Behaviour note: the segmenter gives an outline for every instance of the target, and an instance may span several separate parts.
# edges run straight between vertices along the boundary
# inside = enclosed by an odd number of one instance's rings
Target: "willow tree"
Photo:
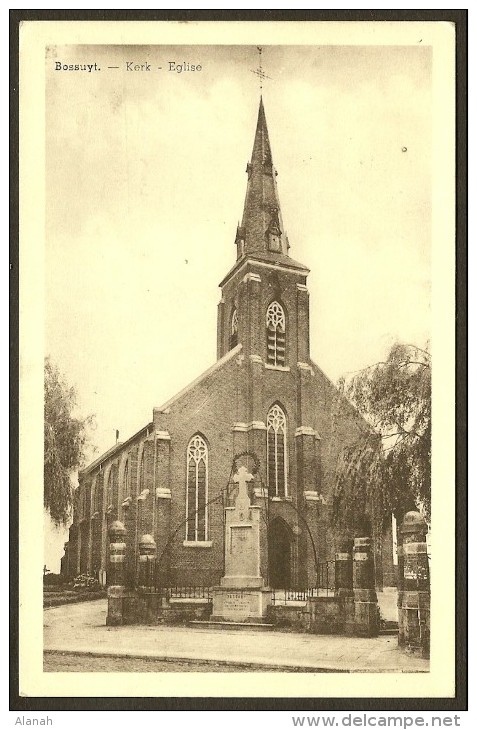
[[[407,510],[419,507],[430,521],[431,493],[431,359],[429,350],[397,343],[392,347],[385,361],[376,363],[341,381],[340,390],[365,418],[371,428],[363,430],[358,439],[343,449],[340,455],[333,499],[333,518],[336,525],[345,526],[352,530],[359,529],[366,515],[375,534],[381,532],[384,521],[394,514],[399,521]]]
[[[83,464],[87,440],[88,427],[92,424],[92,417],[82,419],[75,415],[77,404],[76,390],[68,385],[56,366],[46,357],[44,373],[44,506],[57,526],[66,525],[71,515],[74,490],[72,480],[73,473]]]

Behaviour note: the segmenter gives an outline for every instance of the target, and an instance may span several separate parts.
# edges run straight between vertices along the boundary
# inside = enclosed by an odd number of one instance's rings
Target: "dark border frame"
[[[467,395],[468,358],[467,351],[467,289],[468,285],[467,248],[467,77],[468,10],[140,10],[35,10],[10,10],[10,294],[9,343],[10,365],[10,608],[10,710],[25,711],[83,711],[142,710],[173,711],[185,710],[206,711],[222,710],[235,711],[421,711],[464,711],[468,708],[467,675],[467,595],[467,426],[468,418]],[[18,488],[19,385],[18,376],[19,354],[19,167],[19,29],[21,21],[44,21],[140,21],[308,21],[438,21],[454,23],[456,32],[456,274],[455,284],[456,306],[456,393],[456,549],[455,580],[456,614],[455,619],[456,693],[454,698],[164,698],[23,697],[19,695],[19,635],[18,596],[19,508]]]

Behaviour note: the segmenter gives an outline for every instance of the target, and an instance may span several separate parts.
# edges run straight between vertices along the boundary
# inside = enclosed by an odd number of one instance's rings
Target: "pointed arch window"
[[[139,464],[138,487],[138,493],[141,494],[145,487],[145,466],[144,449],[141,453]]]
[[[208,512],[207,508],[208,490],[208,448],[204,439],[198,433],[190,440],[187,451],[187,476],[186,499],[186,542],[203,542],[208,540]]]
[[[90,495],[90,515],[92,516],[97,510],[96,506],[97,492],[97,480],[98,479],[94,478],[91,486]]]
[[[103,474],[101,474],[99,478],[100,481],[97,484],[95,495],[96,498],[95,511],[101,514],[103,511],[104,487]]]
[[[231,320],[230,337],[230,345],[229,349],[232,349],[237,346],[238,342],[238,317],[236,308],[234,308],[232,314]]]
[[[267,363],[276,366],[285,366],[285,332],[286,328],[285,313],[283,308],[277,301],[273,301],[269,306],[267,310],[266,322],[267,332]]]
[[[106,508],[112,507],[113,503],[113,469],[111,468],[109,472],[107,484],[106,503]]]
[[[123,475],[122,493],[122,497],[123,499],[129,495],[129,461],[127,460],[124,466]]]
[[[288,496],[287,478],[288,466],[287,443],[287,428],[286,417],[279,405],[275,404],[270,409],[267,416],[267,476],[268,486],[271,496],[274,496],[283,498]]]

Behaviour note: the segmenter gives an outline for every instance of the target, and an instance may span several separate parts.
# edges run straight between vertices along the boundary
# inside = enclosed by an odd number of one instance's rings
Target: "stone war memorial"
[[[428,654],[429,640],[429,582],[424,524],[411,512],[400,526],[388,519],[378,539],[372,534],[368,504],[363,506],[362,530],[341,534],[333,523],[331,509],[339,453],[371,428],[310,357],[308,267],[293,258],[278,196],[277,181],[264,105],[261,97],[251,156],[246,168],[246,191],[242,217],[235,234],[236,260],[222,279],[217,314],[217,362],[161,406],[152,408],[152,419],[128,439],[110,449],[81,472],[74,500],[74,515],[62,563],[63,575],[93,574],[108,590],[108,624],[113,625],[137,623],[198,625],[260,625],[264,628],[375,637],[383,627],[376,594],[394,590],[397,623],[392,627],[400,644]],[[336,428],[333,403],[340,401],[340,425]]]
[[[250,622],[254,620],[261,621],[266,619],[271,597],[271,589],[264,587],[264,579],[260,573],[260,519],[261,505],[251,505],[247,486],[253,479],[252,474],[248,473],[245,467],[241,466],[233,480],[239,484],[234,506],[225,507],[225,573],[220,582],[220,586],[212,589],[212,619]]]

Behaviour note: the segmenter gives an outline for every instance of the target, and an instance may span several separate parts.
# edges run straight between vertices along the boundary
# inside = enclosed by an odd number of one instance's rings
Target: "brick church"
[[[158,579],[162,585],[216,586],[224,571],[224,510],[234,484],[232,476],[240,458],[255,472],[250,488],[252,500],[261,507],[261,574],[271,587],[300,587],[316,585],[318,564],[334,557],[335,539],[330,519],[335,467],[339,452],[346,443],[353,442],[365,423],[345,401],[338,426],[332,417],[336,388],[310,358],[308,268],[292,258],[283,222],[263,103],[261,99],[251,159],[246,169],[248,179],[242,220],[235,235],[236,261],[220,283],[221,292],[217,320],[217,362],[159,408],[154,408],[152,421],[124,442],[117,444],[81,472],[74,502],[74,516],[62,561],[62,572],[71,577],[88,572],[105,582],[108,556],[108,528],[114,520],[121,520],[127,531],[126,563],[130,581],[134,581],[140,537],[151,534],[157,545]],[[382,548],[388,559],[380,560],[385,582],[392,583],[391,537],[388,533]]]

